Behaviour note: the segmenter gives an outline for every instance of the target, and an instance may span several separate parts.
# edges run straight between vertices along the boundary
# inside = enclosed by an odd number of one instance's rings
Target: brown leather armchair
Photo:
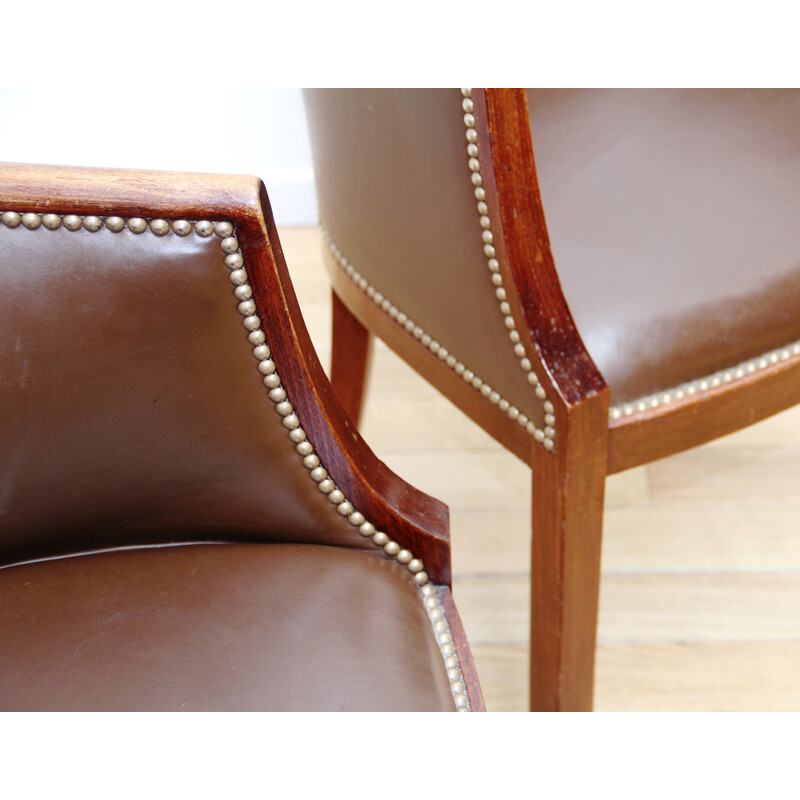
[[[552,710],[591,709],[605,476],[701,444],[786,408],[800,400],[800,147],[800,95],[796,91],[439,89],[433,90],[309,90],[305,94],[328,267],[333,287],[333,384],[354,420],[359,416],[371,334],[376,334],[490,434],[532,467],[531,708]]]
[[[447,507],[402,482],[371,454],[342,410],[313,351],[292,290],[264,187],[254,178],[0,165],[0,642],[0,710],[475,710],[484,708],[468,647],[449,590]]]

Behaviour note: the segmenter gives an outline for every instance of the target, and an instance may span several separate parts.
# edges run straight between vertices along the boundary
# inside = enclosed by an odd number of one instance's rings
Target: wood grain
[[[797,666],[800,661],[800,644],[796,642],[763,644],[735,643],[717,644],[655,644],[599,645],[596,660],[595,711],[639,712],[678,711],[709,712],[800,711],[800,683],[797,679]],[[488,710],[498,712],[526,711],[527,706],[523,698],[527,690],[527,648],[522,646],[490,647],[473,645],[473,654],[479,666],[483,691]]]
[[[599,643],[657,642],[800,641],[800,578],[794,573],[738,573],[604,575],[600,596]],[[525,606],[528,595],[527,575],[462,578],[455,587],[454,596],[465,618],[480,623],[471,638],[475,645],[523,645],[527,640],[528,611]]]

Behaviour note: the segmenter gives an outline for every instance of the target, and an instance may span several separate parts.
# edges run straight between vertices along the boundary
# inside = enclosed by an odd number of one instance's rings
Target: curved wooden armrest
[[[403,542],[421,555],[434,581],[450,584],[449,527],[449,512],[446,505],[406,483],[374,455],[344,410],[325,373],[309,336],[285,262],[264,186],[260,183],[260,211],[256,218],[241,222],[243,250],[249,260],[256,302],[268,318],[273,315],[285,323],[271,333],[273,350],[284,365],[284,372],[302,391],[295,390],[294,403],[322,459],[337,476],[337,482],[356,506],[377,525],[392,529]],[[264,237],[274,245],[271,249],[256,249]]]
[[[484,150],[492,154],[491,167],[484,170],[484,181],[487,186],[487,202],[499,222],[495,245],[500,253],[501,270],[506,269],[508,281],[516,288],[509,300],[526,348],[539,359],[543,374],[548,375],[557,395],[552,402],[572,406],[603,393],[607,386],[579,334],[561,287],[552,255],[538,184],[531,137],[525,89],[475,89],[472,100],[480,110],[475,119],[487,121],[478,127],[479,143],[485,141]]]

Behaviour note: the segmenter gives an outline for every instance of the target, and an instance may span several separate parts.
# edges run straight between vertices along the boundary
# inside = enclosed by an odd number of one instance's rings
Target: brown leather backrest
[[[0,167],[0,563],[41,555],[110,546],[180,540],[275,539],[361,546],[362,537],[318,488],[291,432],[298,422],[280,403],[285,392],[291,398],[290,365],[274,363],[264,331],[289,322],[278,315],[259,326],[235,229],[224,219],[198,214],[182,221],[161,210],[158,220],[127,216],[109,201],[105,214],[87,213],[87,201],[76,198],[70,214],[69,186],[62,181],[56,214],[49,200],[22,203],[16,168]],[[249,207],[259,207],[260,182],[235,179],[236,189]],[[120,174],[107,182],[120,197],[141,182],[141,173]],[[78,173],[73,196],[92,195],[91,181]],[[256,249],[270,246],[266,239],[250,243]],[[38,193],[46,197],[46,172]]]
[[[321,223],[342,267],[349,266],[387,300],[476,375],[541,428],[542,407],[509,338],[508,313],[501,305],[486,249],[490,245],[477,193],[480,189],[468,147],[476,148],[465,123],[465,99],[459,89],[361,89],[353,90],[304,90],[304,96],[312,149]]]

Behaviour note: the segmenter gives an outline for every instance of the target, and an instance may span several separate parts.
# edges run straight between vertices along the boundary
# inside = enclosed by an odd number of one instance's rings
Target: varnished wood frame
[[[592,700],[604,484],[607,475],[650,462],[718,438],[795,405],[800,399],[800,356],[792,356],[733,381],[619,419],[609,420],[609,391],[580,336],[563,293],[552,254],[538,185],[525,89],[477,89],[472,91],[481,171],[500,269],[512,315],[526,352],[555,410],[554,451],[548,452],[503,413],[474,392],[464,381],[380,310],[347,277],[328,253],[325,258],[335,295],[367,331],[377,335],[493,437],[532,467],[531,704],[532,710],[589,710]],[[349,409],[357,420],[360,400]],[[340,349],[334,337],[334,354]]]
[[[234,225],[263,327],[289,397],[319,457],[347,498],[379,529],[385,530],[421,559],[440,592],[473,711],[484,711],[485,706],[468,642],[450,591],[449,511],[444,504],[411,486],[388,469],[371,451],[344,410],[321,365],[305,325],[287,268],[264,183],[256,178],[244,176],[83,168],[0,163],[0,211],[131,217],[150,219],[229,221]]]

